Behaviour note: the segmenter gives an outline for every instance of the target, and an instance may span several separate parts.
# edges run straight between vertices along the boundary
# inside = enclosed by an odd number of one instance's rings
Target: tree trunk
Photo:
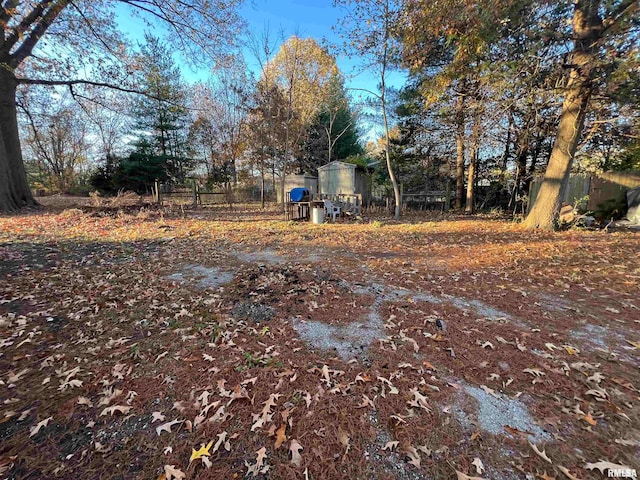
[[[470,157],[470,161],[468,169],[467,188],[466,194],[465,213],[470,214],[475,213],[475,182],[476,160],[476,152],[472,151]]]
[[[384,95],[382,101],[383,118],[384,122],[386,143],[385,148],[385,157],[388,171],[394,193],[395,204],[394,217],[396,220],[400,219],[401,207],[402,200],[399,186],[393,168],[391,161],[389,149],[390,147],[390,134],[386,110],[386,103]]]
[[[263,210],[265,207],[265,163],[264,158],[261,160],[260,169],[261,187],[260,194],[261,206]]]
[[[557,226],[557,222],[562,200],[567,186],[573,160],[580,137],[592,89],[592,70],[596,60],[597,41],[600,36],[602,21],[598,15],[600,0],[578,0],[575,4],[573,20],[574,46],[570,61],[570,73],[556,137],[548,166],[534,205],[523,223],[524,228],[533,229],[554,230]]]
[[[475,115],[472,137],[472,141],[469,166],[468,171],[465,213],[470,214],[475,213],[475,195],[476,169],[478,160],[479,142],[480,120],[478,115]]]
[[[388,42],[389,32],[388,25],[385,34],[384,53],[382,59],[380,81],[381,79],[380,90],[381,94],[380,98],[385,132],[385,156],[387,168],[394,193],[395,204],[394,213],[394,218],[399,221],[400,218],[402,202],[402,197],[396,176],[393,167],[390,156],[390,131],[387,112],[386,93],[386,74],[388,63]],[[389,3],[388,0],[385,4],[385,13],[388,13]],[[388,22],[388,16],[385,16],[385,22]]]
[[[456,108],[456,148],[457,152],[456,169],[456,187],[455,210],[462,210],[462,203],[464,192],[464,172],[465,158],[464,151],[465,129],[465,114],[464,110],[465,106],[464,95],[462,92],[458,96]]]
[[[515,206],[522,191],[523,180],[526,176],[526,167],[527,157],[529,153],[528,138],[528,134],[524,132],[521,132],[521,136],[516,157],[516,169],[514,181],[514,185],[509,203],[509,207]]]
[[[23,161],[18,130],[16,103],[15,98],[17,82],[14,74],[5,67],[0,67],[0,211],[5,212],[14,211],[23,207],[37,205],[29,187]]]

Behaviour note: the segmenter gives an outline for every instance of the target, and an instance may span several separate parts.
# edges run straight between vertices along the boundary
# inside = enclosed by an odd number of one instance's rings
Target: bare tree
[[[162,21],[168,28],[169,38],[175,48],[188,52],[187,58],[197,61],[208,55],[214,55],[232,45],[241,22],[236,10],[241,0],[224,0],[213,2],[206,0],[106,0],[102,2],[73,2],[69,0],[42,0],[30,2],[15,0],[3,0],[0,4],[0,23],[4,27],[0,41],[0,211],[8,211],[35,204],[27,182],[19,138],[16,105],[16,90],[19,84],[66,85],[70,87],[91,83],[95,85],[109,86],[125,91],[136,92],[135,84],[101,81],[100,74],[106,72],[96,65],[98,57],[112,68],[105,68],[111,78],[115,72],[126,72],[126,49],[119,39],[113,22],[115,6],[123,5],[149,24]],[[49,41],[47,49],[41,49],[35,57],[34,51],[43,38]],[[98,78],[88,80],[84,72],[94,72]],[[60,47],[71,49],[77,54],[65,55]],[[34,76],[24,77],[27,66]],[[75,61],[79,66],[74,69]]]
[[[390,132],[390,124],[388,112],[388,74],[396,59],[398,51],[393,29],[398,23],[398,18],[400,10],[396,2],[389,0],[336,0],[336,4],[345,8],[347,12],[339,25],[339,29],[343,37],[348,40],[347,53],[361,56],[365,62],[365,68],[376,72],[379,83],[379,92],[369,92],[379,103],[383,121],[385,140],[385,156],[387,168],[394,193],[395,205],[394,217],[399,220],[401,209],[401,194],[392,163],[389,149],[391,141]]]

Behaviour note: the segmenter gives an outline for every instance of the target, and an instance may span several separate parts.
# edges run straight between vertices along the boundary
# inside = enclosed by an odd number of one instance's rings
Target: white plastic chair
[[[331,216],[334,223],[336,220],[336,216],[340,216],[341,210],[339,206],[335,206],[332,202],[326,199],[324,201],[324,205],[327,217]]]

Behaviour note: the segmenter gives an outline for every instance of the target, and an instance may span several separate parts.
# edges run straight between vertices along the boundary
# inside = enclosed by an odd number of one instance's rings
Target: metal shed
[[[318,175],[319,193],[324,194],[362,195],[362,201],[365,205],[369,203],[371,195],[371,183],[365,168],[354,164],[338,161],[334,161],[318,168]]]
[[[314,176],[303,174],[297,175],[287,175],[285,178],[284,191],[286,200],[286,194],[294,188],[306,188],[312,195],[318,193],[318,178]],[[282,190],[279,183],[278,185],[277,194],[277,201],[281,203],[282,195]]]

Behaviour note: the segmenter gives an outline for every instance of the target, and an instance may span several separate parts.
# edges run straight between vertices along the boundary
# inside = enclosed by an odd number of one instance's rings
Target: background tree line
[[[27,3],[4,0],[0,12],[5,32],[0,47],[0,110],[2,133],[0,164],[0,206],[4,211],[32,203],[23,164],[34,181],[53,190],[72,191],[88,183],[108,192],[120,189],[148,190],[153,178],[179,183],[192,174],[204,175],[209,183],[229,185],[248,171],[264,187],[267,183],[283,185],[287,172],[309,172],[330,160],[361,156],[364,151],[357,129],[369,128],[372,108],[380,122],[379,139],[368,146],[368,161],[380,159],[378,178],[395,198],[395,216],[400,216],[400,186],[425,190],[452,181],[456,207],[469,213],[491,204],[522,212],[533,176],[544,173],[539,199],[524,224],[531,228],[554,228],[569,173],[640,167],[638,101],[639,77],[637,0],[585,0],[554,2],[539,0],[462,1],[390,0],[336,0],[342,19],[336,27],[345,43],[331,50],[308,38],[244,37],[236,0],[213,6],[206,1],[176,2],[176,10],[152,0],[141,10],[136,2],[126,2],[151,31],[161,20],[167,31],[162,40],[147,34],[141,45],[128,45],[112,20],[117,1],[77,5],[63,0]],[[339,52],[353,56],[378,80],[378,90],[365,92],[365,108],[357,108],[333,56]],[[213,64],[210,80],[192,86],[182,79],[177,58],[199,66]],[[405,86],[390,85],[389,71],[409,72]]]

